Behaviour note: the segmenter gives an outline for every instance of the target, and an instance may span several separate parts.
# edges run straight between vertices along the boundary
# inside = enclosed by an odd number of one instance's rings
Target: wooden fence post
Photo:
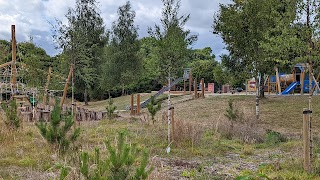
[[[194,99],[197,99],[198,98],[197,89],[197,79],[194,79]]]
[[[131,104],[130,102],[131,106],[130,105],[131,108],[131,115],[134,115],[134,94],[131,94]]]
[[[174,129],[175,130],[174,114],[174,107],[172,107],[171,110],[171,117],[172,131],[172,143],[174,141],[175,133]]]
[[[139,115],[140,113],[140,94],[137,94],[137,110],[136,114]]]
[[[309,117],[311,113],[311,112],[309,109],[305,108],[303,110],[303,147],[304,165],[304,170],[309,173],[311,173],[311,146],[310,125],[310,121]]]
[[[201,81],[201,97],[204,98],[205,85],[204,84],[204,78],[202,78]]]

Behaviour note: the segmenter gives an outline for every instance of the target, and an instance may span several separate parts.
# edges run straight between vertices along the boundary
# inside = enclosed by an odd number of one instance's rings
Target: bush
[[[10,101],[9,104],[0,104],[2,105],[2,109],[5,111],[6,118],[5,123],[8,128],[12,130],[18,129],[20,127],[21,123],[21,119],[18,117],[17,112],[17,107],[16,100],[14,99]]]
[[[284,137],[281,133],[271,130],[268,129],[267,131],[266,129],[265,142],[270,145],[275,145],[282,142],[286,142],[287,141],[286,137]]]
[[[151,116],[151,117],[153,124],[155,123],[155,119],[154,118],[156,114],[161,108],[161,102],[157,101],[159,102],[156,101],[154,96],[152,96],[150,103],[147,104],[147,108]]]
[[[50,144],[61,153],[63,154],[69,149],[70,145],[70,143],[72,143],[76,141],[80,134],[80,128],[76,128],[73,132],[70,132],[72,127],[74,123],[73,117],[69,115],[67,115],[63,117],[61,115],[61,106],[60,108],[59,103],[56,99],[56,103],[54,108],[52,112],[51,113],[51,119],[49,123],[41,121],[41,122],[36,124],[36,125],[40,131],[41,134],[47,141]]]
[[[82,152],[80,156],[81,163],[80,166],[80,171],[83,176],[87,179],[111,179],[115,180],[134,179],[146,179],[153,169],[153,168],[147,169],[148,161],[148,154],[145,149],[142,153],[142,157],[140,157],[142,151],[135,145],[130,145],[125,142],[125,133],[120,131],[118,141],[115,148],[111,145],[110,141],[105,141],[105,143],[109,152],[109,157],[104,160],[101,159],[100,150],[95,148],[95,154],[93,158],[90,158],[87,152]],[[134,167],[138,164],[138,167]]]
[[[118,106],[113,105],[113,101],[111,97],[112,96],[109,96],[108,105],[106,108],[107,112],[107,115],[109,119],[113,119],[114,117],[114,113],[117,107]]]

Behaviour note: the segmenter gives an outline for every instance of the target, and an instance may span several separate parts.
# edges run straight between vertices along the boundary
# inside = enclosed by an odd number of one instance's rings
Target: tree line
[[[148,29],[149,37],[139,38],[138,27],[135,23],[135,13],[129,1],[118,8],[117,18],[112,24],[111,29],[106,29],[105,23],[100,15],[96,0],[76,0],[76,5],[66,13],[67,23],[65,24],[58,20],[53,26],[53,35],[56,45],[63,51],[54,57],[49,57],[43,49],[36,46],[32,41],[18,43],[18,58],[27,68],[20,74],[29,86],[43,87],[46,80],[45,71],[48,66],[54,66],[53,72],[65,78],[71,64],[75,64],[74,78],[76,98],[86,102],[90,99],[103,99],[131,93],[158,90],[167,83],[168,75],[173,78],[182,77],[184,67],[192,68],[194,78],[205,78],[205,82],[215,82],[219,88],[223,84],[228,83],[234,86],[242,86],[246,79],[267,74],[274,74],[274,67],[278,67],[283,72],[289,72],[294,64],[298,62],[306,62],[312,64],[317,73],[319,60],[319,0],[234,0],[228,4],[219,4],[219,11],[213,15],[212,32],[221,36],[229,53],[221,56],[221,61],[217,61],[212,49],[208,47],[201,49],[192,49],[192,45],[197,41],[197,36],[184,27],[191,15],[180,15],[180,0],[162,0],[163,5],[160,23]],[[0,40],[0,63],[11,61],[11,47],[8,41]],[[54,78],[50,88],[59,88],[59,78]]]

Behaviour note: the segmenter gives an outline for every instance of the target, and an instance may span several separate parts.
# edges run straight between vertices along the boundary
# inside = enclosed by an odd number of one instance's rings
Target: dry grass
[[[195,158],[200,159],[208,159],[228,153],[242,153],[247,156],[256,155],[256,149],[252,149],[253,146],[248,144],[244,146],[243,142],[249,142],[257,136],[254,132],[258,129],[272,129],[286,134],[299,133],[302,126],[302,109],[308,106],[308,96],[271,97],[261,100],[261,120],[258,122],[254,121],[255,113],[255,96],[249,96],[233,95],[231,96],[211,96],[207,98],[182,102],[183,98],[187,98],[190,96],[180,96],[172,99],[175,109],[175,118],[177,123],[175,130],[176,136],[175,141],[180,142],[184,142],[173,147],[169,157],[165,152],[167,145],[167,129],[166,120],[160,121],[163,113],[159,112],[156,116],[157,122],[153,125],[144,121],[142,117],[130,117],[127,112],[122,114],[115,120],[109,121],[109,120],[82,122],[80,126],[82,130],[79,141],[81,145],[80,149],[91,152],[96,147],[104,149],[104,139],[113,139],[121,128],[128,130],[128,139],[141,145],[148,148],[152,157],[179,158],[191,159]],[[56,163],[63,163],[64,159],[59,158],[41,136],[34,124],[30,123],[23,123],[23,128],[16,132],[8,132],[4,126],[3,122],[0,118],[0,178],[9,179],[27,179],[31,176],[36,177],[40,177],[38,173],[47,175],[41,177],[56,177],[56,170],[52,170]],[[234,128],[232,132],[235,136],[239,136],[242,141],[232,140],[227,140],[220,137],[218,132],[223,126],[230,127],[229,123],[224,114],[225,114],[229,99],[233,99],[236,108],[243,112],[244,120],[240,122],[234,123]],[[313,99],[313,132],[319,132],[319,126],[320,104],[318,104],[320,96],[314,96]],[[130,96],[115,98],[115,105],[119,107],[124,107],[130,103]],[[98,102],[91,102],[88,107],[98,110],[104,110],[107,103],[105,100]],[[158,167],[151,177],[160,179],[167,176],[159,172],[164,171]],[[291,147],[296,147],[297,142],[292,146],[289,141],[286,146],[280,147],[291,153]],[[141,97],[142,100],[149,98],[151,94],[146,94]],[[167,107],[163,105],[162,112],[166,112]],[[142,112],[147,113],[145,109]],[[193,140],[191,144],[189,140]]]

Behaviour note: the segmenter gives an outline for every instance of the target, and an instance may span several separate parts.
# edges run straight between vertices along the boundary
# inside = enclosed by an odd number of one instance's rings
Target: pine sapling
[[[2,104],[2,108],[4,109],[6,117],[5,123],[8,128],[14,130],[18,129],[20,127],[21,123],[21,119],[18,117],[17,112],[17,107],[16,100],[14,99],[10,101],[9,104]]]
[[[155,116],[157,112],[161,109],[161,102],[158,102],[156,101],[154,96],[152,96],[150,103],[147,104],[147,108],[151,116],[151,118],[154,125],[155,122]]]
[[[47,141],[50,144],[61,153],[63,154],[69,149],[70,145],[70,143],[74,143],[76,141],[80,134],[80,128],[76,128],[72,133],[72,127],[74,123],[73,117],[69,115],[67,116],[61,116],[61,109],[57,100],[55,106],[51,114],[51,119],[49,123],[41,121],[41,122],[36,124],[36,125],[40,131],[41,134]]]
[[[114,113],[117,107],[118,106],[113,105],[113,103],[114,103],[112,98],[110,97],[112,96],[109,96],[108,105],[106,108],[107,112],[107,115],[109,119],[112,119],[114,117]]]

